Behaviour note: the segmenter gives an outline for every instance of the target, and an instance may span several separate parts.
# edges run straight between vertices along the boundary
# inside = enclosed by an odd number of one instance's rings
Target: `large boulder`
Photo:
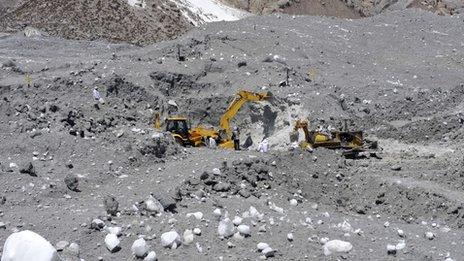
[[[6,240],[4,246],[1,261],[32,261],[30,260],[39,261],[57,261],[61,260],[58,255],[56,249],[45,239],[41,236],[29,230],[23,231],[11,234]]]

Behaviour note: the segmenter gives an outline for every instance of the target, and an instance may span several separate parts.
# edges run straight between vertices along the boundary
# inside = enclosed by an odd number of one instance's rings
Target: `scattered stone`
[[[175,212],[177,207],[175,199],[170,196],[166,194],[153,194],[152,196],[160,203],[163,208],[164,211]]]
[[[270,246],[266,243],[261,242],[257,244],[257,249],[261,251],[269,247]]]
[[[168,231],[170,232],[163,233],[161,236],[161,245],[164,247],[168,247],[174,249],[176,249],[181,242],[181,239],[179,234],[175,231]]]
[[[78,192],[78,183],[79,185],[78,179],[77,177],[73,175],[68,175],[64,180],[64,181],[66,185],[69,190]]]
[[[227,192],[230,188],[231,187],[230,183],[226,182],[222,182],[215,184],[212,189],[215,191],[222,192]]]
[[[122,234],[122,228],[120,227],[107,227],[105,228],[108,233],[113,234],[117,236],[123,235]]]
[[[31,27],[29,27],[29,26],[25,28],[23,32],[25,36],[30,38],[39,37],[42,35],[40,31],[38,29]]]
[[[400,237],[404,237],[404,231],[400,229],[398,229],[397,232]]]
[[[201,231],[202,232],[200,228],[194,228],[193,231],[194,234],[197,235],[201,235]]]
[[[396,255],[397,251],[396,246],[394,245],[388,244],[387,247],[387,254],[390,255]]]
[[[150,251],[147,255],[143,260],[144,261],[153,261],[157,260],[157,256],[155,251]]]
[[[397,249],[398,251],[404,249],[406,246],[406,244],[404,240],[402,240],[394,247],[396,247],[396,251]]]
[[[144,210],[145,210],[151,214],[155,215],[156,214],[164,212],[164,207],[156,200],[151,198],[145,201],[144,202],[143,206]]]
[[[56,245],[56,250],[59,251],[63,251],[69,244],[69,242],[67,241],[59,241]]]
[[[90,226],[92,228],[90,229],[100,230],[105,227],[105,223],[102,220],[98,219],[93,219]]]
[[[333,253],[345,253],[351,251],[352,247],[352,244],[348,242],[340,240],[331,240],[324,244],[323,248],[324,252],[324,256],[325,254],[327,256],[332,254]]]
[[[241,232],[239,233],[245,236],[249,236],[251,235],[251,231],[249,226],[247,225],[239,225],[237,228],[238,232]]]
[[[6,229],[6,224],[4,222],[0,222],[0,229]]]
[[[76,243],[71,243],[66,249],[65,248],[66,252],[70,254],[75,256],[79,256],[80,252],[80,248],[78,244]]]
[[[433,240],[435,236],[434,233],[430,232],[426,232],[425,235],[426,238],[430,240]]]
[[[217,208],[213,211],[213,215],[216,217],[220,218],[222,216],[221,209]]]
[[[276,256],[275,255],[275,250],[270,247],[266,247],[266,248],[262,250],[262,252],[265,256],[267,258]]]
[[[138,238],[140,239],[135,240],[132,245],[131,248],[132,253],[137,257],[140,258],[142,258],[146,256],[148,251],[148,246],[146,242],[143,238]]]
[[[233,220],[234,221],[232,221],[235,226],[239,226],[242,222],[243,220],[244,219],[238,216],[235,216]]]
[[[29,162],[24,165],[24,166],[20,168],[19,172],[23,174],[27,174],[34,177],[37,177],[36,171],[32,163],[30,162]]]
[[[183,243],[186,245],[191,245],[189,244],[193,243],[194,237],[194,233],[193,235],[192,230],[188,229],[184,231],[183,236]]]
[[[218,168],[213,168],[212,173],[215,175],[220,175],[221,174],[221,170]]]
[[[121,249],[120,246],[120,241],[116,235],[109,233],[111,234],[107,234],[104,241],[107,249],[112,253],[119,251]]]
[[[196,248],[198,252],[198,253],[202,253],[203,251],[203,250],[199,242],[196,243]]]
[[[294,239],[294,237],[292,233],[288,233],[287,236],[287,240],[289,241],[293,241]]]
[[[111,196],[106,196],[103,201],[106,212],[110,215],[114,216],[117,214],[118,210],[119,204],[116,200],[115,197]]]
[[[55,248],[45,239],[39,235],[29,230],[24,230],[26,231],[17,232],[10,235],[6,240],[3,249],[2,257],[2,261],[23,261],[30,260],[53,261],[59,261],[60,259]]]
[[[403,168],[399,165],[393,165],[391,168],[391,170],[395,171],[399,171]]]
[[[187,212],[186,217],[189,218],[193,216],[195,219],[200,220],[203,218],[203,213],[201,212],[195,212],[193,213],[188,213]]]
[[[233,224],[229,218],[225,218],[219,222],[218,228],[218,232],[219,236],[226,238],[227,238],[233,235],[234,233],[235,228]]]

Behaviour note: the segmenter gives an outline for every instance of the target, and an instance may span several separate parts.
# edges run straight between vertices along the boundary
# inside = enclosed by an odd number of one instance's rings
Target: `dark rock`
[[[217,180],[210,178],[204,181],[204,183],[205,185],[212,186],[216,185],[218,182]]]
[[[68,189],[70,189],[72,191],[79,191],[78,188],[78,183],[79,185],[78,178],[76,176],[70,175],[64,179],[64,181]]]
[[[177,206],[176,205],[176,200],[172,197],[166,194],[152,194],[152,195],[163,207],[165,211],[175,212]]]
[[[36,171],[32,163],[30,162],[28,163],[27,163],[21,168],[20,168],[19,172],[25,174],[27,174],[34,177],[37,177]]]
[[[103,201],[106,212],[110,215],[116,215],[118,211],[119,204],[113,196],[106,196]]]
[[[245,61],[241,61],[237,64],[238,68],[242,67],[247,66],[247,62]]]
[[[231,186],[230,183],[224,182],[226,183],[217,183],[217,184],[213,186],[213,190],[220,192],[224,192],[229,191]]]
[[[1,197],[0,195],[0,205],[4,205],[6,202],[6,197],[2,195]]]
[[[243,145],[242,145],[244,149],[251,147],[253,145],[253,141],[251,137],[252,136],[247,136],[247,137]]]
[[[394,165],[390,168],[392,169],[390,170],[399,171],[403,168],[399,165]]]
[[[202,180],[204,180],[208,179],[209,175],[210,176],[208,172],[204,171],[200,176],[201,181]]]

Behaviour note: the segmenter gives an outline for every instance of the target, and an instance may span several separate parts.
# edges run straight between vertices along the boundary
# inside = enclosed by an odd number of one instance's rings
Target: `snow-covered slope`
[[[170,0],[173,2],[181,9],[184,16],[195,25],[196,25],[208,22],[223,21],[232,21],[240,19],[250,15],[250,14],[244,11],[227,6],[221,3],[217,0]]]

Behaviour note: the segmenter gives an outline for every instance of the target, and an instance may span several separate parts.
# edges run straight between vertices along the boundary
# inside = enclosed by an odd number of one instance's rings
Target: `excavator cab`
[[[189,125],[186,117],[170,117],[165,120],[166,131],[171,133],[175,140],[185,146],[190,145],[189,132]]]

